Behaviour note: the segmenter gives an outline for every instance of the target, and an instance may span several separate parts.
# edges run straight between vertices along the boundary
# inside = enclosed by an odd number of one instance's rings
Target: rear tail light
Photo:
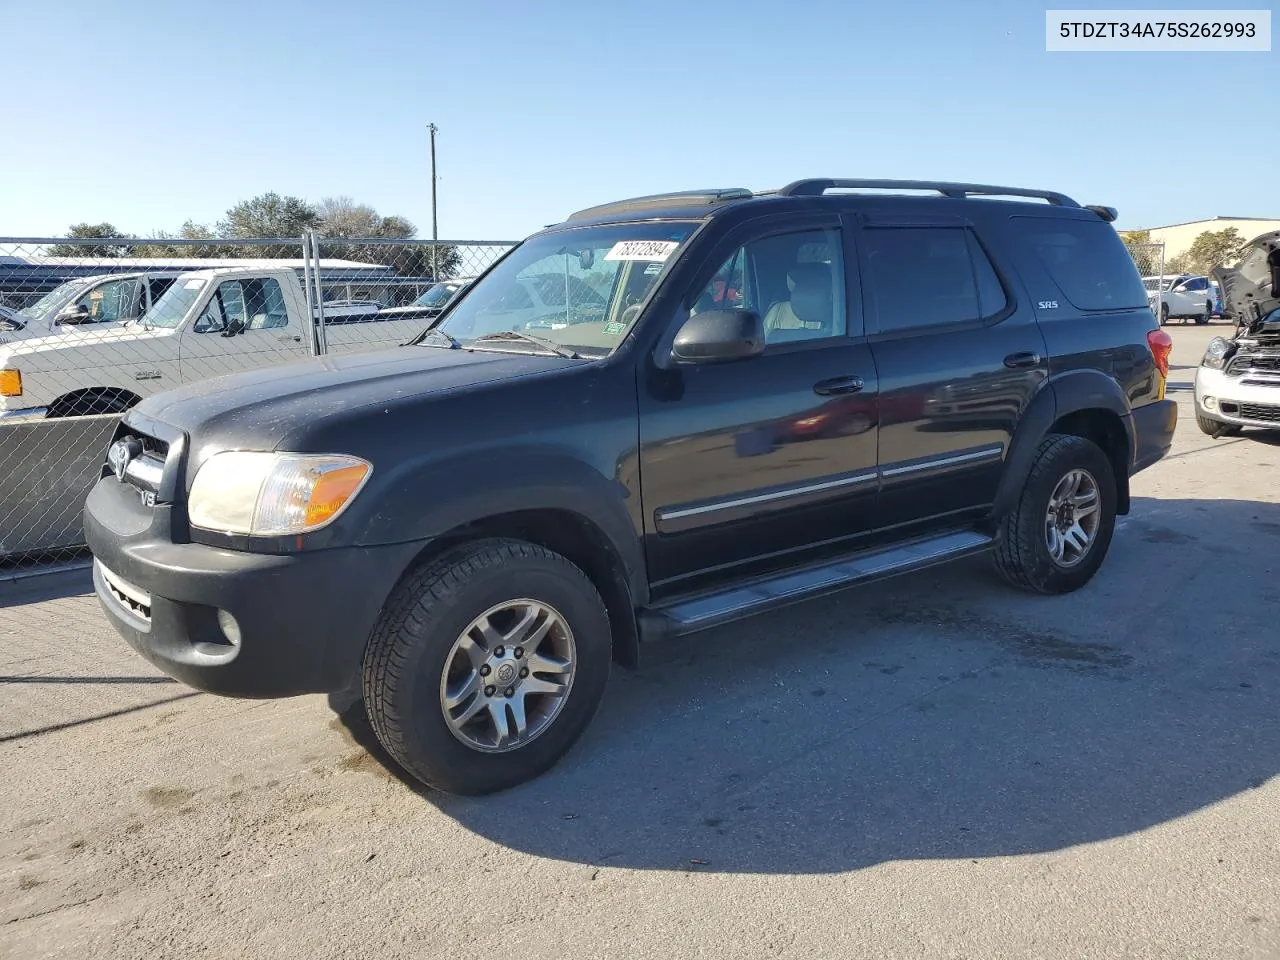
[[[1170,366],[1170,357],[1173,345],[1172,337],[1161,328],[1147,332],[1147,341],[1157,367],[1162,377],[1167,379]]]

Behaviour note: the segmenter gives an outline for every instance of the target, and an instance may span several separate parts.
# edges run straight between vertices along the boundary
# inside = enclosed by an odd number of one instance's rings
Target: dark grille
[[[141,432],[129,426],[121,424],[116,439],[128,437],[134,437],[141,441],[144,453],[149,455],[162,462],[168,458],[169,443]]]
[[[1246,374],[1252,371],[1274,373],[1280,373],[1280,355],[1256,355],[1254,356],[1236,356],[1229,362],[1226,373],[1230,375],[1237,376]]]
[[[1280,405],[1240,403],[1238,417],[1248,420],[1280,424]]]

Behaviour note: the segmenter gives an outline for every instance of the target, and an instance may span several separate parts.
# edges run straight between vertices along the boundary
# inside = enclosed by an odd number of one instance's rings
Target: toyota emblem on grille
[[[135,438],[130,437],[118,440],[111,445],[108,451],[107,458],[108,465],[117,478],[123,482],[130,462],[142,453],[142,444]]]

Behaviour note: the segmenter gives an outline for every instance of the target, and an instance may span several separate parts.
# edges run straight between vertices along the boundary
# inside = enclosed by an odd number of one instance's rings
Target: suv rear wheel
[[[1041,593],[1058,594],[1078,590],[1092,578],[1104,560],[1114,531],[1117,499],[1114,469],[1103,451],[1089,439],[1072,435],[1050,435],[1042,441],[1018,502],[1002,522],[997,546],[993,555],[996,568],[1007,581],[1019,587]]]
[[[454,794],[473,795],[502,790],[533,778],[551,768],[582,734],[601,703],[611,664],[611,633],[605,605],[587,575],[563,557],[526,541],[492,539],[467,544],[431,562],[406,579],[393,594],[371,638],[364,663],[364,697],[373,729],[385,749],[410,775],[429,786]]]

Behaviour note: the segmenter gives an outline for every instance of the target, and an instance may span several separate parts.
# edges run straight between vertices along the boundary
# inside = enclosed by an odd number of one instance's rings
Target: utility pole
[[[437,188],[435,139],[438,127],[433,123],[429,123],[428,127],[430,138],[432,200],[432,241],[438,241],[437,200]],[[438,243],[433,242],[432,253],[432,281],[438,281]]]

